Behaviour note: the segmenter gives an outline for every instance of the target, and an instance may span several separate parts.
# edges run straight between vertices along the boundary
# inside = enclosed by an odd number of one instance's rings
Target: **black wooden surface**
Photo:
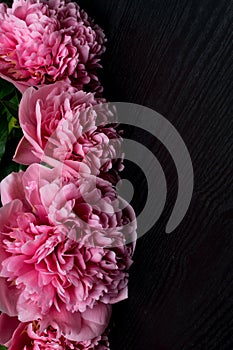
[[[164,232],[177,192],[177,178],[173,162],[161,145],[138,131],[132,131],[132,135],[151,148],[163,166],[167,177],[169,195],[164,213],[153,229],[138,241],[133,265],[130,272],[129,299],[115,306],[111,325],[111,350],[139,350],[143,349],[160,350],[233,350],[233,344],[233,158],[232,77],[232,39],[233,7],[230,0],[86,0],[78,2],[105,28],[108,39],[107,51],[104,57],[102,79],[105,89],[105,96],[111,101],[124,101],[137,103],[153,108],[172,122],[184,139],[191,155],[195,174],[195,185],[193,199],[186,217],[173,234],[167,236]],[[141,174],[138,173],[137,182],[142,193],[143,189]]]

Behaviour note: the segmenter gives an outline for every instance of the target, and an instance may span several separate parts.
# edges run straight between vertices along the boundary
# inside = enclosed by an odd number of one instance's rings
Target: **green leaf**
[[[20,128],[20,126],[18,120],[14,117],[12,116],[9,121],[8,124],[8,129],[9,135],[13,129],[16,128]]]
[[[7,350],[7,347],[6,347],[2,345],[0,345],[0,350]]]
[[[14,85],[2,79],[0,79],[0,99],[2,99],[6,96],[7,96],[11,94],[15,91],[15,89]]]
[[[12,161],[15,151],[20,139],[22,138],[22,132],[21,128],[13,128],[11,132],[8,136],[7,143],[6,141],[5,148],[5,152],[2,157],[0,164],[0,181],[12,172],[17,172],[20,170],[25,170],[25,166],[23,166],[19,164]],[[7,129],[8,127],[8,122],[7,124]]]
[[[16,93],[16,91],[14,95],[10,100],[10,102],[14,105],[15,105],[18,110],[19,102],[18,97]]]
[[[5,109],[10,117],[13,116],[16,118],[18,118],[18,104],[15,104],[9,101],[2,100],[1,103],[2,105]]]
[[[1,161],[3,154],[4,156],[7,141],[8,135],[8,123],[6,119],[2,115],[0,118],[0,161]]]
[[[18,143],[22,136],[22,131],[19,125],[18,118],[18,109],[21,95],[15,87],[7,81],[0,79],[0,181],[9,174],[13,172],[17,172],[25,167],[12,161],[13,156]]]

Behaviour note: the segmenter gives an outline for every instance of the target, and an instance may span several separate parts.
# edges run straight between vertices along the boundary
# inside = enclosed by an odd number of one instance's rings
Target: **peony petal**
[[[4,278],[0,277],[0,311],[9,315],[10,316],[16,316],[17,314],[17,310],[16,308],[19,296],[19,290],[15,287],[17,286],[13,285]]]
[[[0,344],[2,344],[6,345],[12,338],[15,331],[20,323],[20,322],[17,317],[10,317],[6,314],[4,313],[0,315]]]
[[[26,330],[27,328],[27,324],[23,323],[19,323],[19,324],[14,333],[12,337],[12,340],[10,340],[9,345],[5,345],[7,346],[11,346],[9,348],[9,350],[15,350],[24,349],[29,346],[31,346],[31,340],[28,335]]]
[[[1,197],[2,204],[5,205],[6,203],[10,203],[11,201],[15,199],[19,199],[23,201],[25,200],[24,195],[24,190],[22,184],[23,171],[19,171],[18,173],[12,173],[9,175],[4,179],[2,181],[0,185]]]
[[[27,296],[26,298],[25,294],[20,294],[17,303],[17,313],[18,317],[21,322],[28,322],[41,318],[41,314],[40,309],[36,304],[31,301],[32,302],[29,302]]]
[[[23,203],[19,199],[15,199],[10,202],[6,204],[1,208],[0,209],[0,232],[4,232],[6,226],[10,226],[14,221],[14,217],[17,213],[22,212],[23,212]],[[0,261],[2,260],[0,256]],[[1,241],[1,236],[0,239]]]
[[[20,141],[16,149],[16,151],[13,158],[14,161],[20,164],[27,165],[27,164],[38,163],[40,160],[41,159],[31,152],[32,148],[31,144],[24,136]]]
[[[111,316],[111,306],[100,303],[92,308],[82,313],[78,312],[72,313],[66,310],[64,304],[61,308],[60,312],[54,309],[47,315],[42,319],[41,324],[41,332],[50,325],[56,329],[59,328],[63,336],[72,341],[76,341],[78,342],[95,338],[103,333],[107,327]]]
[[[95,337],[99,336],[104,332],[108,325],[110,320],[112,309],[110,305],[106,305],[102,303],[97,303],[93,308],[93,309],[88,308],[83,314],[82,312],[82,328],[80,333],[79,338],[77,341],[92,339]]]

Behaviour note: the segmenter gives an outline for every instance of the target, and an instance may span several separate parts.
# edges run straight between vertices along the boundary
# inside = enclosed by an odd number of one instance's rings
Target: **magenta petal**
[[[10,317],[4,313],[0,315],[0,344],[4,344],[4,345],[8,344],[6,343],[11,340],[14,333],[14,332],[20,323],[17,317]]]
[[[29,347],[31,344],[31,340],[28,336],[26,329],[27,329],[27,324],[23,323],[20,323],[16,329],[13,335],[12,340],[8,343],[10,344],[5,346],[9,346],[9,350],[13,350],[26,349],[24,348],[28,349],[28,345]]]

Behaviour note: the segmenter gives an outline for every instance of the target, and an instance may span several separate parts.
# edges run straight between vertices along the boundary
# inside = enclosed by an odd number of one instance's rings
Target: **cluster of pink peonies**
[[[77,4],[62,0],[14,0],[12,8],[8,8],[6,4],[0,4],[0,75],[4,78],[12,82],[23,92],[27,87],[38,85],[49,84],[59,80],[64,80],[68,81],[79,89],[84,89],[101,92],[102,89],[96,74],[96,69],[100,66],[99,62],[101,56],[105,50],[105,37],[103,32],[99,26],[95,24]]]
[[[14,0],[12,8],[0,3],[0,76],[14,83],[23,94],[19,107],[19,122],[24,135],[17,147],[14,157],[14,161],[29,167],[24,171],[9,174],[1,183],[0,237],[0,342],[12,350],[39,350],[52,349],[109,350],[107,330],[111,314],[111,305],[127,298],[128,279],[136,238],[136,219],[132,207],[117,195],[115,186],[120,177],[119,173],[123,167],[121,144],[122,140],[117,126],[113,109],[99,97],[100,85],[95,73],[100,57],[104,50],[105,35],[76,4],[62,0]]]

